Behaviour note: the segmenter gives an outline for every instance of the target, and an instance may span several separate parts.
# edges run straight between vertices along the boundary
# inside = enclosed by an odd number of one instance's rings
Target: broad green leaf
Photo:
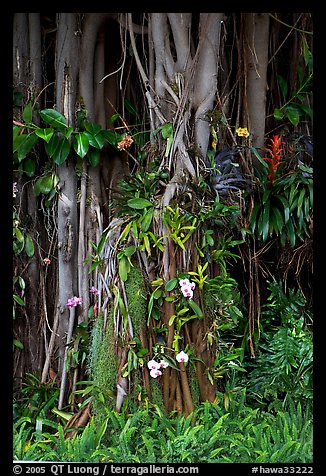
[[[68,127],[65,131],[63,131],[66,138],[69,139],[73,131],[73,128],[72,127]]]
[[[14,226],[13,231],[15,235],[17,240],[24,245],[24,240],[25,242],[24,236],[20,229],[16,227],[15,228]]]
[[[136,247],[135,245],[132,245],[128,247],[123,251],[125,252],[123,252],[126,257],[130,257],[131,256],[135,253],[137,248]]]
[[[198,307],[197,303],[191,300],[189,300],[189,305],[193,310],[198,317],[201,318],[203,317],[203,313],[199,306]]]
[[[20,276],[18,276],[18,280],[20,288],[23,290],[25,289],[26,283],[25,285],[25,280]]]
[[[274,111],[274,118],[277,120],[282,120],[284,116],[284,114],[282,110],[277,108],[275,108]]]
[[[142,198],[134,198],[128,200],[127,203],[130,208],[137,209],[143,209],[147,207],[153,206],[151,202],[149,200]]]
[[[87,132],[83,133],[84,134],[88,137],[89,142],[94,148],[98,149],[102,149],[105,141],[105,138],[101,131],[93,135],[91,133]]]
[[[172,278],[172,279],[168,281],[165,285],[165,290],[168,291],[172,291],[174,289],[178,282],[178,279],[176,278]]]
[[[122,281],[124,282],[126,281],[128,277],[128,273],[130,270],[130,264],[128,260],[125,256],[121,256],[123,257],[119,260],[119,275]]]
[[[48,123],[49,124],[53,127],[55,127],[62,131],[66,130],[68,126],[67,120],[62,114],[57,111],[53,109],[45,109],[41,111],[40,110],[40,115],[44,122]]]
[[[92,166],[90,167],[95,167],[99,165],[101,156],[100,154],[100,150],[99,149],[95,149],[91,147],[90,147],[87,153],[87,157],[90,165]]]
[[[16,294],[13,294],[13,298],[16,302],[18,304],[22,306],[25,306],[25,302],[24,302],[21,297]]]
[[[173,135],[173,127],[172,123],[168,122],[163,125],[161,130],[162,136],[164,139],[171,138]]]
[[[22,114],[23,119],[26,124],[28,124],[32,123],[32,102],[29,102],[25,107]]]
[[[89,139],[86,133],[81,132],[76,134],[74,140],[73,145],[74,149],[79,157],[84,158],[88,151],[89,147]]]
[[[26,234],[25,245],[25,250],[28,257],[32,257],[33,256],[35,251],[34,248],[34,244],[32,238],[30,234]]]
[[[101,131],[101,125],[87,121],[85,121],[84,124],[84,126],[87,132],[88,132],[93,136],[97,134]]]
[[[48,143],[53,135],[54,131],[54,129],[53,128],[49,128],[41,129],[43,128],[38,128],[35,130],[35,134],[46,142]]]
[[[37,140],[37,136],[33,133],[29,133],[31,134],[17,136],[16,143],[19,138],[23,136],[26,137],[21,142],[21,143],[18,148],[17,153],[18,161],[21,162],[31,150],[36,142]]]
[[[308,106],[304,104],[298,104],[298,107],[304,112],[302,113],[309,115],[312,119],[313,115],[313,109]]]
[[[122,140],[122,135],[118,134],[117,133],[110,130],[103,130],[102,133],[104,137],[111,145],[116,146],[118,142]]]
[[[285,107],[285,113],[288,118],[293,125],[296,126],[298,125],[300,118],[301,112],[299,108],[295,106],[291,105]]]
[[[53,178],[52,174],[50,175],[44,176],[39,178],[35,183],[34,188],[34,194],[37,196],[41,194],[41,193],[47,195],[53,187]]]
[[[68,140],[64,137],[59,137],[58,135],[54,134],[48,143],[45,143],[45,148],[48,154],[53,160],[57,165],[61,165],[67,158],[69,154],[70,150],[70,145]]]
[[[23,169],[25,173],[28,177],[33,177],[35,174],[36,169],[36,165],[35,161],[31,158],[26,158],[23,165]]]

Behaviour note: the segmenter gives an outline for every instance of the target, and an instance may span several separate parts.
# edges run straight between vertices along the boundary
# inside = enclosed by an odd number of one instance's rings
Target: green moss
[[[125,286],[128,304],[129,315],[130,315],[133,324],[134,336],[139,337],[139,331],[141,327],[146,326],[147,318],[147,295],[145,283],[143,275],[141,270],[136,264],[131,267]]]
[[[93,412],[96,422],[102,422],[107,413],[106,409],[115,410],[115,396],[116,388],[117,364],[116,351],[114,341],[114,324],[113,309],[111,309],[108,314],[107,326],[105,331],[103,331],[103,316],[99,316],[94,326],[92,333],[92,337],[88,364],[89,374],[98,390],[94,391]]]
[[[189,385],[191,394],[195,407],[200,404],[200,392],[195,368],[192,364],[189,368]]]
[[[163,398],[160,383],[158,380],[152,379],[151,380],[151,387],[152,399],[152,403],[156,405],[160,408],[164,408]]]

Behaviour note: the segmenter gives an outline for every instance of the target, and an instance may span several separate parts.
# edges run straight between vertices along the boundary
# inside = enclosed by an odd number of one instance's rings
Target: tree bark
[[[64,363],[67,355],[66,338],[74,324],[75,308],[69,313],[66,302],[77,293],[77,255],[76,251],[77,245],[77,220],[76,177],[73,159],[69,157],[66,161],[56,169],[59,177],[60,190],[58,202],[58,254],[59,310],[60,314],[59,325],[59,374],[64,375]],[[75,120],[75,107],[78,59],[78,38],[75,33],[77,29],[77,18],[75,13],[59,13],[57,17],[56,70],[56,109],[67,118],[69,127],[73,125]],[[65,389],[65,377],[61,382],[60,403],[59,409],[63,406],[66,387]]]
[[[269,38],[269,13],[245,13],[245,44],[247,71],[246,86],[246,96],[248,111],[248,127],[251,133],[253,133],[252,143],[255,148],[263,149],[264,145],[266,107],[267,75]]]

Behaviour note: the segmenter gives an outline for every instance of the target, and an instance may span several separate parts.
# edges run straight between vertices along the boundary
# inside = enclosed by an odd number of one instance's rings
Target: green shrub
[[[301,292],[291,289],[286,293],[282,290],[282,286],[274,281],[269,284],[270,295],[262,313],[262,335],[256,361],[246,365],[248,369],[248,396],[263,406],[267,404],[269,409],[276,407],[284,409],[287,405],[288,400],[294,399],[294,401],[307,405],[311,405],[313,396],[312,368],[313,362],[313,347],[312,334],[308,327],[311,317],[307,304]]]

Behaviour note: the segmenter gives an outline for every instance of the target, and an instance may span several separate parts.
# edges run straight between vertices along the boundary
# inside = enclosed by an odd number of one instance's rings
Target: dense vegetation
[[[312,287],[313,187],[311,20],[309,14],[294,14],[295,26],[289,26],[287,14],[281,20],[274,14],[126,14],[24,14],[17,14],[15,26],[16,64],[15,68],[13,149],[14,157],[13,209],[14,393],[14,459],[49,461],[130,462],[250,462],[312,463],[313,342]],[[114,21],[118,21],[123,59],[121,66],[138,78],[135,84],[126,79],[126,91],[113,105],[112,90],[104,92],[99,85],[105,78],[104,63],[114,75],[117,61],[105,51],[104,31],[117,33]],[[42,64],[48,78],[44,88],[33,82],[40,63],[32,58],[40,25],[44,27]],[[260,73],[255,72],[245,43],[251,41],[253,18],[257,36],[255,56]],[[284,66],[287,58],[282,46],[289,37],[295,52],[288,75]],[[24,67],[23,27],[29,31],[31,61]],[[266,81],[270,84],[268,97],[255,102],[252,93],[266,90]],[[169,37],[171,45],[161,57],[161,39]],[[216,52],[223,46],[226,55],[221,67]],[[100,97],[107,99],[111,107],[102,111]],[[220,39],[224,20],[231,30]],[[53,78],[56,91],[45,93]],[[55,72],[50,65],[55,56]]]

